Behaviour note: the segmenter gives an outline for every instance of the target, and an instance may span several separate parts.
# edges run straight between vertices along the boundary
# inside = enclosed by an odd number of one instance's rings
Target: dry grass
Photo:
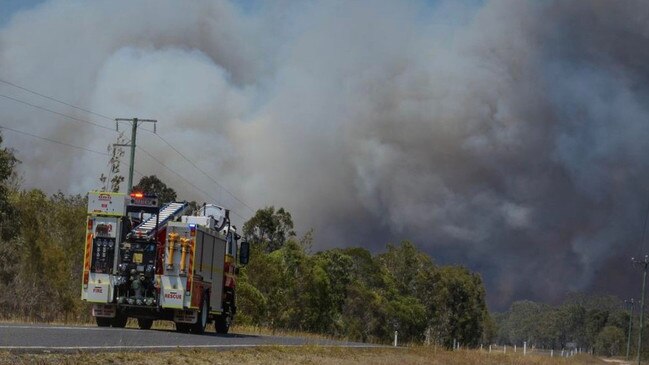
[[[339,337],[307,332],[292,330],[272,329],[265,327],[245,325],[235,325],[231,329],[232,334],[233,333],[252,335],[274,336],[285,337],[293,337],[313,339],[317,339],[340,340],[344,341],[348,339]]]
[[[607,364],[599,359],[586,355],[580,355],[569,358],[553,358],[538,356],[522,356],[522,354],[493,354],[477,351],[462,351],[450,352],[421,347],[403,348],[386,348],[366,349],[321,347],[315,346],[291,347],[272,346],[230,351],[187,350],[168,352],[135,352],[64,354],[47,354],[35,355],[0,353],[0,364],[18,365],[23,364],[138,364],[150,365],[201,364],[235,364],[239,365],[256,364],[319,364],[328,365],[347,364],[408,365],[412,364],[443,365],[587,365]]]
[[[344,340],[346,339],[320,334],[298,331],[280,330],[282,329],[275,330],[265,327],[245,325],[235,325],[230,328],[230,333],[250,335],[276,336],[283,337],[293,337],[315,339]],[[153,329],[174,330],[176,325],[170,321],[154,321]],[[138,328],[137,320],[130,318],[127,324],[127,328]],[[206,331],[210,332],[214,330],[213,324],[208,324]]]

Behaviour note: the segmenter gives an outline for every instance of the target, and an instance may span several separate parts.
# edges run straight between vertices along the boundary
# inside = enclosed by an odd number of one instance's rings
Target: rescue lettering
[[[101,287],[94,287],[93,289],[93,293],[103,293],[103,288]]]
[[[181,299],[181,295],[180,294],[175,292],[170,292],[172,293],[165,293],[164,297],[167,299],[175,299],[179,300]]]
[[[103,201],[109,201],[111,200],[111,196],[108,194],[99,194],[98,196],[98,200]]]

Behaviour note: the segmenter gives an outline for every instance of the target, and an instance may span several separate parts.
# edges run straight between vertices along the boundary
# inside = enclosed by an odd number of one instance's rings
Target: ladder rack
[[[141,238],[150,238],[155,233],[156,227],[156,220],[158,228],[159,227],[165,226],[167,223],[176,219],[185,213],[189,206],[188,202],[170,202],[161,208],[157,217],[155,213],[131,230],[130,235]]]

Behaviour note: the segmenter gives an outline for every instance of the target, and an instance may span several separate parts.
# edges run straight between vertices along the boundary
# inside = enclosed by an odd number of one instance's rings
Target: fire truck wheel
[[[189,325],[190,324],[182,323],[175,323],[176,327],[176,331],[182,333],[188,333],[190,328]]]
[[[209,308],[207,297],[204,294],[204,298],[202,302],[201,310],[199,311],[197,320],[195,324],[191,325],[191,332],[195,334],[203,334],[205,330],[207,323]]]
[[[152,319],[143,318],[139,318],[137,319],[139,328],[144,330],[148,330],[152,327],[153,321]]]
[[[111,318],[99,317],[95,317],[96,319],[97,326],[102,327],[109,327],[111,323]]]
[[[128,316],[127,315],[118,313],[111,321],[111,326],[117,328],[124,328],[126,325],[128,320]]]
[[[232,315],[230,309],[228,308],[220,315],[216,317],[215,318],[215,329],[217,334],[227,334],[229,331],[230,326],[232,322]]]

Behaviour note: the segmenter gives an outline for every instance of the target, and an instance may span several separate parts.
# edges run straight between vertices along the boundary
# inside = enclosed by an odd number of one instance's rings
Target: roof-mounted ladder
[[[156,219],[157,221],[158,227],[163,227],[169,222],[175,220],[185,213],[189,206],[188,202],[171,202],[162,207],[160,210],[158,220],[155,214],[151,215],[150,217],[131,230],[131,235],[143,238],[145,237],[150,238],[155,233],[156,225]]]

